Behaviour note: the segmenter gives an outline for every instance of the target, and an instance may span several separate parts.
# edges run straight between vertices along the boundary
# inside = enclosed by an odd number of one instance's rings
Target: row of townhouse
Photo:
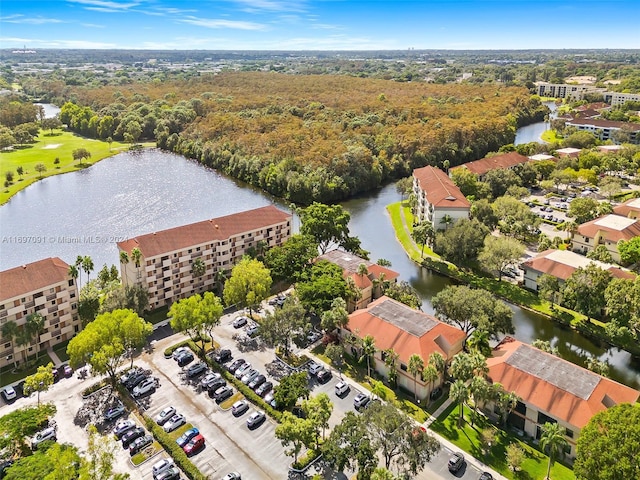
[[[213,289],[221,274],[225,274],[251,249],[281,245],[290,238],[292,216],[271,205],[260,208],[139,236],[118,243],[119,252],[126,252],[131,261],[121,264],[121,276],[125,285],[140,284],[148,291],[150,309],[159,308],[196,293]],[[23,361],[29,356],[72,338],[82,327],[77,311],[79,292],[75,281],[69,274],[69,265],[59,258],[49,258],[0,272],[0,327],[11,321],[16,323],[20,333],[25,327],[29,314],[38,313],[44,317],[44,327],[39,336],[35,336],[24,346],[18,338],[0,338],[0,367]],[[137,248],[141,254],[139,258],[131,253]],[[194,264],[200,264],[200,268],[194,268]]]
[[[6,323],[13,322],[18,327],[14,337],[0,333],[0,368],[10,365],[19,364],[35,353],[48,349],[73,337],[82,327],[77,311],[79,295],[75,280],[69,274],[69,265],[59,258],[48,258],[0,272],[0,332],[5,331]],[[41,331],[30,336],[21,335],[27,327],[28,318],[34,314],[41,315],[44,322]]]
[[[615,106],[623,104],[629,101],[640,101],[640,93],[630,93],[610,92],[605,88],[582,84],[555,84],[544,82],[538,82],[536,85],[538,95],[545,97],[564,98],[572,100],[582,100],[585,94],[594,93],[598,93],[602,95],[606,103]]]
[[[549,421],[564,426],[569,447],[567,453],[570,458],[575,457],[575,446],[581,430],[596,413],[622,403],[635,403],[640,396],[640,392],[524,343],[506,336],[492,351],[492,355],[487,359],[488,372],[486,378],[491,383],[500,384],[505,391],[515,393],[519,399],[516,406],[507,417],[507,425],[536,440],[540,439],[542,426]],[[429,399],[432,391],[444,381],[441,374],[435,382],[425,382],[420,375],[413,377],[408,368],[412,354],[419,355],[426,365],[432,353],[440,353],[448,365],[454,356],[462,351],[466,335],[459,329],[442,322],[433,316],[413,309],[384,295],[365,307],[350,314],[348,324],[340,333],[343,340],[352,337],[363,338],[370,334],[375,340],[376,351],[373,356],[372,369],[384,378],[388,378],[390,368],[386,360],[391,350],[397,354],[396,369],[397,385],[415,394],[421,400]],[[497,420],[500,411],[494,402],[489,402],[481,408],[489,416]],[[359,355],[358,347],[352,346],[352,355]],[[350,345],[358,344],[351,340]]]

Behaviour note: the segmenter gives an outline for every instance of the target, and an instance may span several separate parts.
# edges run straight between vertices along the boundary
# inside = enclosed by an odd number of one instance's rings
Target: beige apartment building
[[[34,334],[26,345],[21,345],[17,338],[0,338],[0,368],[15,363],[23,363],[29,356],[72,338],[81,328],[81,322],[77,313],[77,305],[79,297],[76,281],[68,275],[69,265],[59,258],[55,257],[41,260],[0,272],[0,329],[9,322],[15,322],[18,328],[18,338],[24,330],[28,316],[37,312],[44,318],[44,324],[40,334]]]
[[[191,295],[213,289],[221,279],[218,274],[230,271],[233,267],[249,250],[282,245],[291,237],[292,215],[272,206],[260,208],[139,236],[117,243],[120,252],[127,252],[130,262],[121,265],[121,276],[125,285],[140,284],[147,289],[149,297],[149,309],[155,309]],[[140,259],[137,265],[131,252],[137,248],[140,252]]]
[[[413,191],[417,199],[416,216],[419,221],[427,221],[431,223],[434,230],[441,230],[446,229],[445,218],[453,225],[458,219],[469,219],[470,203],[455,184],[444,171],[432,166],[427,166],[413,170]]]
[[[576,232],[573,233],[571,238],[573,251],[586,254],[594,249],[597,245],[605,245],[611,256],[615,262],[620,262],[620,255],[618,251],[618,242],[622,240],[628,241],[635,237],[640,236],[640,221],[633,218],[629,218],[614,214],[610,214],[579,225]]]

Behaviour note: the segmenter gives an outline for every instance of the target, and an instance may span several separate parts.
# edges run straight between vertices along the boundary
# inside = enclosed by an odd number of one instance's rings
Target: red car
[[[205,446],[205,438],[200,433],[194,437],[185,445],[184,445],[183,449],[186,455],[189,456],[195,453]]]

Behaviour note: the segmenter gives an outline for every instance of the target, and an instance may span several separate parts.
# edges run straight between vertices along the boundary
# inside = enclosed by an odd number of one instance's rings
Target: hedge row
[[[176,464],[186,475],[190,480],[207,480],[207,477],[200,472],[197,468],[189,459],[182,449],[161,427],[157,425],[155,421],[146,415],[143,415],[147,429],[152,433],[155,438],[165,450],[173,459]]]

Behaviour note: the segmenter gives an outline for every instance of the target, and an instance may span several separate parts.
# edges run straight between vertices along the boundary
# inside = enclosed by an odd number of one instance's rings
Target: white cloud
[[[103,0],[67,0],[68,2],[83,5],[88,10],[113,13],[114,12],[121,12],[126,11],[139,5],[139,2],[134,2],[122,3],[117,1]]]
[[[15,44],[20,46],[27,45],[32,48],[58,48],[81,49],[105,49],[118,48],[118,44],[103,42],[96,42],[80,40],[46,40],[30,38],[8,37],[0,37],[0,42],[4,45]]]
[[[60,23],[64,23],[62,20],[53,18],[39,17],[31,17],[20,14],[15,14],[2,18],[1,21],[6,23],[38,25],[47,24]]]
[[[180,22],[213,29],[223,28],[245,30],[265,30],[266,26],[262,24],[252,22],[228,20],[224,19],[202,19],[192,16],[188,16],[178,20]]]
[[[301,12],[305,10],[306,2],[305,0],[232,0],[236,3],[244,7],[243,10],[249,12],[272,11],[296,11]]]
[[[89,28],[105,28],[105,25],[94,24],[90,23],[81,23],[82,26]]]

